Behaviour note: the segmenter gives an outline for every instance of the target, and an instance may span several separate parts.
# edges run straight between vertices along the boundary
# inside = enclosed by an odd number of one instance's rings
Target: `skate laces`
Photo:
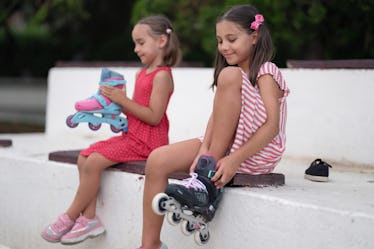
[[[198,178],[197,180],[198,174],[196,173],[190,173],[191,177],[183,180],[181,184],[187,188],[192,188],[196,190],[201,190],[206,191],[206,187]]]

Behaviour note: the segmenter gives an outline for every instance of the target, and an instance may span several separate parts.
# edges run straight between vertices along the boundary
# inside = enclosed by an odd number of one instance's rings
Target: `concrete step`
[[[214,220],[210,223],[211,241],[204,248],[218,249],[229,248],[281,248],[303,248],[307,249],[324,248],[374,248],[372,229],[374,225],[374,174],[342,171],[338,165],[334,165],[330,172],[330,181],[322,183],[304,179],[304,172],[311,162],[285,158],[276,169],[276,173],[285,174],[285,185],[277,187],[251,188],[247,187],[227,188],[223,200]],[[65,137],[56,142],[42,135],[12,135],[13,147],[0,148],[0,159],[2,163],[0,170],[0,243],[12,248],[50,249],[64,247],[58,244],[50,244],[41,239],[39,233],[43,227],[66,209],[73,198],[78,184],[76,165],[48,161],[48,152],[72,147],[72,143],[81,149],[83,142],[75,142],[74,139]],[[141,210],[144,179],[142,175],[126,173],[115,170],[108,170],[103,175],[97,211],[108,230],[104,236],[73,246],[78,249],[89,248],[136,248],[140,245],[141,227]],[[185,237],[178,228],[165,223],[162,234],[162,240],[171,248],[185,249],[196,248],[192,237]]]

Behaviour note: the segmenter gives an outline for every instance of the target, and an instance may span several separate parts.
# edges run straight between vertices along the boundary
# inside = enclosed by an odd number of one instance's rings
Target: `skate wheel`
[[[167,219],[168,223],[172,225],[176,225],[180,223],[181,219],[180,215],[172,212],[168,212],[166,218],[167,216]]]
[[[159,215],[164,215],[167,211],[164,207],[164,202],[168,200],[170,198],[164,193],[159,193],[157,194],[156,194],[152,201],[152,208],[155,213]]]
[[[210,238],[210,234],[209,231],[204,231],[203,233],[199,231],[197,231],[196,233],[195,231],[194,238],[195,242],[200,246],[207,244]]]
[[[117,128],[113,125],[110,126],[111,131],[115,133],[119,133],[122,129],[119,129]]]
[[[94,131],[97,131],[99,128],[100,130],[101,124],[95,125],[91,123],[88,123],[89,128]]]
[[[75,115],[69,115],[66,119],[66,123],[68,127],[73,128],[77,127],[78,125],[78,123],[74,123],[72,120],[74,116]]]
[[[194,225],[190,222],[186,220],[183,220],[181,224],[181,230],[184,235],[189,236],[193,234],[195,230],[195,229]]]

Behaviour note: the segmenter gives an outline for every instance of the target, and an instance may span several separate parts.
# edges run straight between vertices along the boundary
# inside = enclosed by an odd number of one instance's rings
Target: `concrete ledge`
[[[284,175],[279,173],[271,173],[269,174],[258,175],[236,174],[233,179],[228,185],[228,187],[237,187],[241,186],[258,187],[275,186],[279,186],[284,185],[285,181]],[[60,162],[71,163],[76,164],[77,160],[80,150],[72,150],[70,151],[58,151],[49,153],[49,160]],[[145,161],[130,161],[132,162],[120,163],[112,167],[122,171],[130,173],[134,173],[144,175],[145,165]],[[182,180],[189,176],[187,175],[189,174],[181,172],[182,173],[176,173],[170,176],[173,179]]]
[[[292,68],[302,68],[325,69],[373,69],[374,67],[374,59],[354,59],[350,60],[288,60],[287,63],[287,67]]]
[[[299,248],[308,249],[333,249],[352,248],[369,249],[374,248],[374,241],[371,228],[374,227],[374,194],[372,190],[374,182],[374,175],[343,173],[334,171],[330,172],[330,183],[316,183],[303,179],[303,173],[309,162],[295,161],[286,159],[276,168],[276,172],[282,172],[287,176],[285,185],[278,187],[254,188],[243,187],[239,188],[226,188],[224,197],[215,217],[210,224],[211,240],[207,246],[201,247],[206,249],[239,248],[251,248],[271,249],[275,246],[279,249]],[[75,165],[66,163],[49,161],[45,153],[45,160],[2,153],[0,172],[0,243],[12,248],[46,249],[67,248],[59,244],[52,244],[44,241],[39,234],[42,228],[68,207],[78,186],[78,173]],[[142,208],[142,195],[145,176],[124,172],[114,168],[104,172],[97,205],[97,211],[107,229],[106,235],[72,246],[76,249],[96,248],[101,249],[134,249],[140,245]],[[178,228],[165,223],[162,232],[162,240],[171,248],[185,249],[198,248],[193,242],[193,238],[184,236]],[[28,146],[39,140],[35,138]]]

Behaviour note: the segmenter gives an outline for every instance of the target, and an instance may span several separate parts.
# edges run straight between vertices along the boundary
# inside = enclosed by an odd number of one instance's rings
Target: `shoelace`
[[[182,183],[182,185],[188,188],[195,188],[193,189],[202,191],[200,190],[206,191],[206,187],[198,178],[197,180],[198,174],[196,173],[190,173],[191,177],[183,180]]]

